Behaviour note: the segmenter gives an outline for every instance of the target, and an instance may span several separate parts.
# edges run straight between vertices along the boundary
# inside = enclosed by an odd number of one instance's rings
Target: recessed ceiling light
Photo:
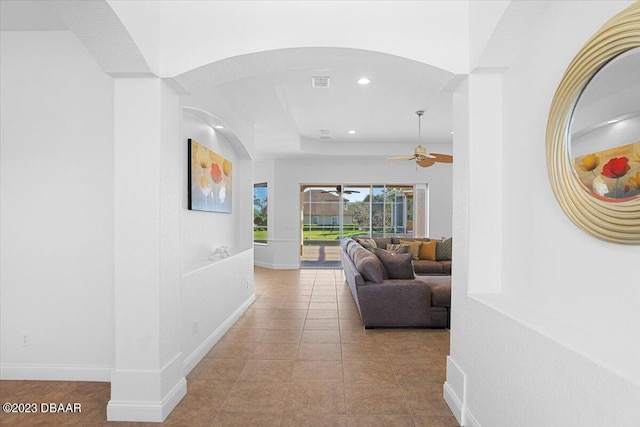
[[[350,130],[349,129],[348,134],[354,134],[357,132],[354,130]]]
[[[366,85],[370,83],[370,79],[365,77],[363,77],[359,79],[358,82],[360,85]]]
[[[224,126],[220,125],[215,125],[214,128],[217,129],[224,129]]]
[[[454,132],[452,131],[449,133],[452,135],[454,135]]]

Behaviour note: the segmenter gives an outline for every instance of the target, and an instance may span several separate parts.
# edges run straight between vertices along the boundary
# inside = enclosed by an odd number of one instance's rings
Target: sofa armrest
[[[366,282],[366,286],[361,286],[357,288],[358,295],[363,321],[367,326],[384,326],[429,325],[431,320],[430,315],[432,295],[431,287],[421,281],[415,280],[386,280],[381,284]]]

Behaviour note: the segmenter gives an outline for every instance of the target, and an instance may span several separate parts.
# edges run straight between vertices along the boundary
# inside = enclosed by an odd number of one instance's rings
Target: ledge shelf
[[[253,251],[253,247],[248,248],[230,248],[230,256],[222,258],[210,259],[207,257],[203,258],[202,260],[189,263],[182,266],[182,277],[186,276],[208,268],[214,265],[226,262],[235,258],[239,255],[243,254],[248,251]]]

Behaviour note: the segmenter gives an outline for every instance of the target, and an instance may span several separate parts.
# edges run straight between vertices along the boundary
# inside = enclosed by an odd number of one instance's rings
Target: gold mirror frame
[[[580,50],[565,72],[554,97],[550,111],[546,134],[546,155],[549,178],[556,197],[563,210],[575,224],[597,238],[607,241],[626,244],[640,244],[640,197],[629,201],[611,202],[596,198],[583,186],[573,169],[573,165],[569,157],[570,121],[578,98],[592,77],[609,61],[630,49],[640,46],[640,1],[637,1],[607,22]]]

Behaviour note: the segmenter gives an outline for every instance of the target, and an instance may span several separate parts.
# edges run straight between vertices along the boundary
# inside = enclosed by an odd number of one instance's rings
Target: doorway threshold
[[[300,269],[342,269],[341,262],[339,261],[300,261]]]

